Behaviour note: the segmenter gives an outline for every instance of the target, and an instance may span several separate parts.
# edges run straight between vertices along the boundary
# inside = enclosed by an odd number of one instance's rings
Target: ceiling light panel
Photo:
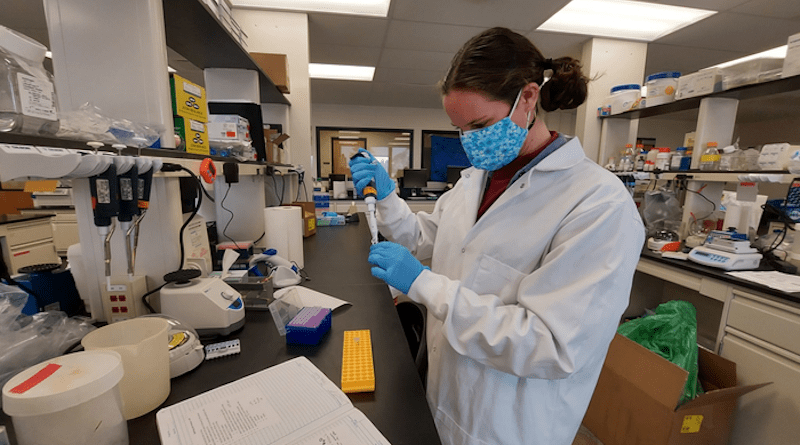
[[[389,8],[390,0],[231,0],[232,7],[237,7],[259,9],[269,9],[304,12],[313,12],[334,13],[381,17],[387,17]]]
[[[713,15],[715,11],[625,0],[573,0],[536,30],[541,31],[558,32],[642,41],[652,41]]]
[[[367,81],[372,81],[374,75],[375,67],[361,66],[309,63],[309,75],[311,78],[322,79],[344,80]]]

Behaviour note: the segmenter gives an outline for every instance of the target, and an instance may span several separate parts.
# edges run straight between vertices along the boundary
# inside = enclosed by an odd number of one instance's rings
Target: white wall
[[[292,105],[270,104],[261,104],[264,123],[278,123],[283,125],[283,132],[291,136],[284,144],[286,156],[280,162],[296,165],[301,165],[306,172],[315,172],[316,165],[313,159],[317,150],[312,142],[311,109],[310,86],[308,68],[309,61],[308,16],[303,13],[295,13],[234,9],[233,16],[248,36],[248,52],[287,54],[290,93],[284,95]],[[306,181],[307,190],[310,197],[312,180]]]

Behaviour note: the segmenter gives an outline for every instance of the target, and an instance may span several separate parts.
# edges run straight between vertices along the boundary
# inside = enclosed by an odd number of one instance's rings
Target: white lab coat
[[[413,213],[395,193],[378,203],[380,229],[386,237],[407,247],[420,260],[431,258],[431,271],[424,270],[411,286],[408,297],[428,307],[427,336],[429,359],[427,399],[443,444],[516,444],[571,445],[585,413],[616,327],[628,303],[632,279],[644,239],[644,228],[632,198],[619,179],[587,158],[577,138],[571,139],[514,182],[475,223],[487,173],[473,168],[465,169],[455,187],[437,200],[433,213]]]

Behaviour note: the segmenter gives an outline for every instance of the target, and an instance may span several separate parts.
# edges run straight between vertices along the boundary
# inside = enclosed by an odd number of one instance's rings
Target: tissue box
[[[722,83],[721,72],[719,68],[713,68],[682,76],[678,80],[678,86],[675,95],[676,100],[699,96],[717,92],[722,90]]]
[[[326,212],[317,217],[317,227],[328,226],[341,226],[345,225],[345,216],[337,214],[335,215],[329,215],[333,212]]]
[[[238,115],[216,114],[209,115],[208,129],[209,137],[214,140],[235,141],[251,141],[250,126],[247,119]]]

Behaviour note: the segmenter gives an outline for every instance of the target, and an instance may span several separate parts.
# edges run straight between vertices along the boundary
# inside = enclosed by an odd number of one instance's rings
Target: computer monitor
[[[421,189],[426,188],[429,178],[429,169],[405,169],[404,171],[402,184],[403,188],[412,190],[412,193],[421,191]]]
[[[467,167],[455,166],[448,166],[447,169],[446,181],[448,185],[454,185],[460,178],[460,174],[462,170]]]

